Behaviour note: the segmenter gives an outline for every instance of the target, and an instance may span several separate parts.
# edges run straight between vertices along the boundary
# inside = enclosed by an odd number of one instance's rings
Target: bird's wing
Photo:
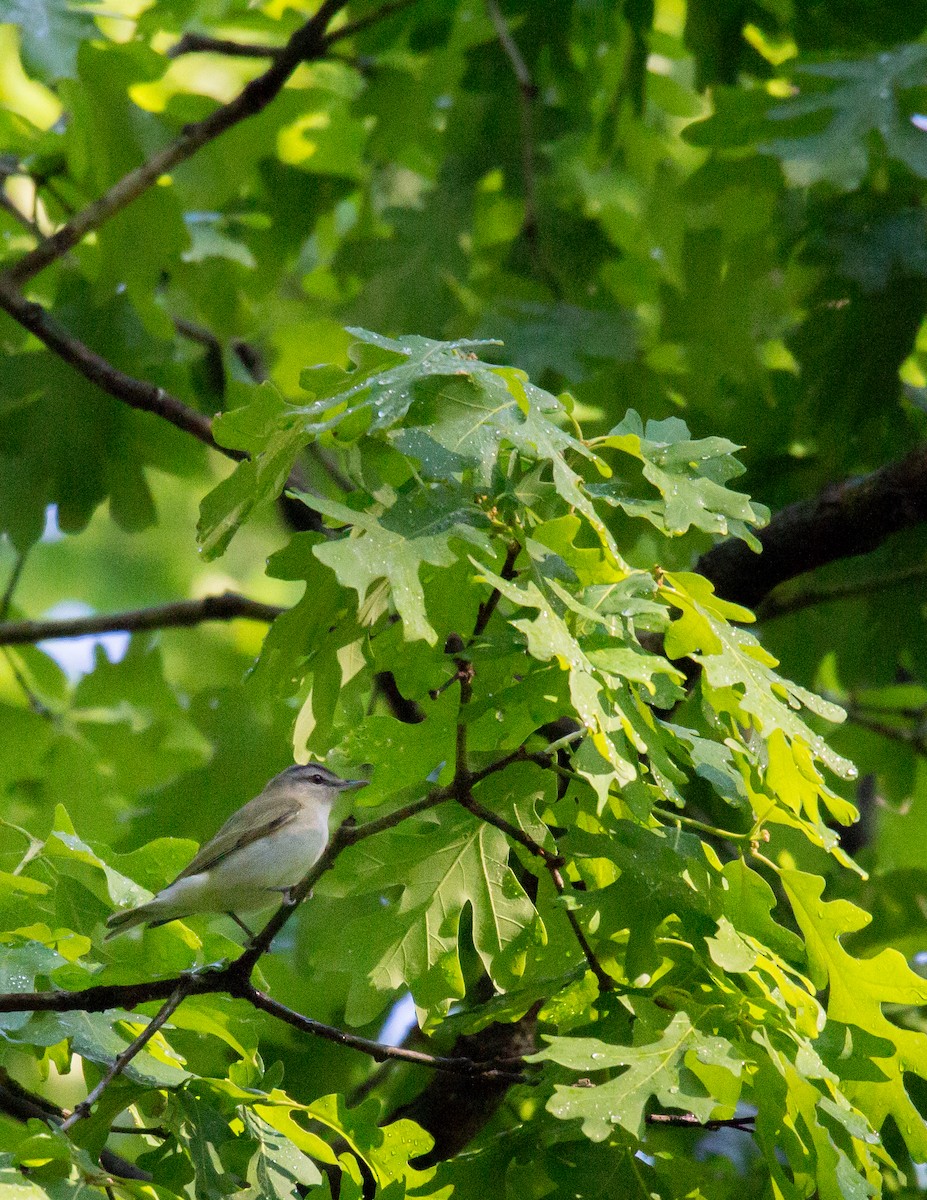
[[[174,882],[209,869],[235,851],[252,843],[291,823],[301,811],[301,803],[286,795],[272,801],[262,794],[246,804],[229,818],[214,837],[203,846],[188,865],[176,878]],[[260,800],[261,814],[259,825],[255,823],[254,808]]]

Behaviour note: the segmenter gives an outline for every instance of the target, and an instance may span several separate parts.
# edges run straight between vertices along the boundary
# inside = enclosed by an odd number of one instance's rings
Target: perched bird
[[[197,913],[227,913],[251,936],[251,932],[237,914],[266,907],[301,881],[322,854],[329,841],[328,820],[333,803],[343,790],[365,786],[367,781],[342,779],[322,764],[310,763],[289,767],[269,781],[262,791],[229,818],[216,835],[204,845],[178,877],[144,905],[111,914],[107,921],[107,940],[138,924],[158,925]]]

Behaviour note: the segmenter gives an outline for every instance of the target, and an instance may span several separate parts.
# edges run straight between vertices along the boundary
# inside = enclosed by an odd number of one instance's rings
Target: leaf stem
[[[739,842],[755,842],[757,838],[756,830],[745,833],[738,833],[723,829],[673,811],[666,810],[654,805],[651,810],[653,814],[672,822],[678,822],[710,835],[720,837],[730,841]]]

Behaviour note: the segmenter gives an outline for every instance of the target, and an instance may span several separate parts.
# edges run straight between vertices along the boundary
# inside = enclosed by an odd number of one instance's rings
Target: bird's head
[[[316,802],[330,805],[334,803],[342,791],[367,786],[367,781],[356,779],[344,779],[321,763],[311,762],[304,764],[295,764],[287,768],[271,780],[265,788],[265,792],[273,790],[296,792],[304,802]]]

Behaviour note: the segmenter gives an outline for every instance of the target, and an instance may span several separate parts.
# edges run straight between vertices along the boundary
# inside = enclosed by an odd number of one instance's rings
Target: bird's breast
[[[212,870],[213,876],[226,877],[238,887],[268,889],[292,887],[300,881],[319,858],[327,843],[328,837],[327,825],[298,818],[282,828],[233,852]]]

